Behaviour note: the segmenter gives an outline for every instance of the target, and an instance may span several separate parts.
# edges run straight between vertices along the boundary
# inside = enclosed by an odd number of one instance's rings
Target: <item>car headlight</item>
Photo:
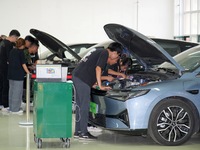
[[[147,89],[143,89],[145,90],[137,90],[123,91],[112,91],[108,92],[108,94],[106,96],[111,98],[124,101],[132,98],[141,96],[146,94],[151,90]]]

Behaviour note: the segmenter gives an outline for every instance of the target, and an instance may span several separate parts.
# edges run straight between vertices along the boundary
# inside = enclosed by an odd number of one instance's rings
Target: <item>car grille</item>
[[[106,117],[110,118],[114,118],[119,120],[125,124],[129,129],[130,127],[130,126],[128,114],[127,110],[125,110],[123,111],[117,115],[108,115],[106,116],[102,114],[94,114],[90,112],[89,115],[89,121],[93,124],[107,128],[106,127]]]
[[[106,127],[106,116],[101,114],[94,114],[90,112],[89,115],[89,121],[93,124],[104,127]]]

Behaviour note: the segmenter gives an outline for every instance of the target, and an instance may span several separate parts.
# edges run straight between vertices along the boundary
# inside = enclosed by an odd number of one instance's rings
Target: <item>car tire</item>
[[[162,101],[157,104],[154,108],[152,112],[150,117],[149,124],[148,132],[152,139],[156,142],[162,145],[171,146],[175,146],[180,145],[186,142],[190,139],[194,132],[195,124],[195,118],[191,105],[185,101],[179,99],[175,99],[171,98]]]

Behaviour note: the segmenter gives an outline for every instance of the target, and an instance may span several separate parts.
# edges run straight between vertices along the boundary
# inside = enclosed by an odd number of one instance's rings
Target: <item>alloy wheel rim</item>
[[[190,129],[191,121],[190,117],[188,113],[184,108],[177,106],[169,106],[160,113],[158,117],[157,124],[157,130],[160,136],[165,140],[169,142],[177,142],[183,139],[189,133]]]

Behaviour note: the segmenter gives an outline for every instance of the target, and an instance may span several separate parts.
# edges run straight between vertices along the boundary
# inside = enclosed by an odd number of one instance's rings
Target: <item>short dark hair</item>
[[[33,43],[35,39],[33,39],[35,38],[30,35],[28,35],[25,37],[25,41],[26,40],[32,43]]]
[[[108,47],[109,50],[110,48],[110,51],[117,51],[118,54],[121,54],[123,49],[122,45],[121,44],[117,42],[115,42],[111,43]]]
[[[17,30],[14,29],[10,31],[9,36],[15,36],[20,37],[20,34],[18,30]]]
[[[39,47],[39,42],[35,37],[34,40],[31,44],[31,46],[34,45]]]

